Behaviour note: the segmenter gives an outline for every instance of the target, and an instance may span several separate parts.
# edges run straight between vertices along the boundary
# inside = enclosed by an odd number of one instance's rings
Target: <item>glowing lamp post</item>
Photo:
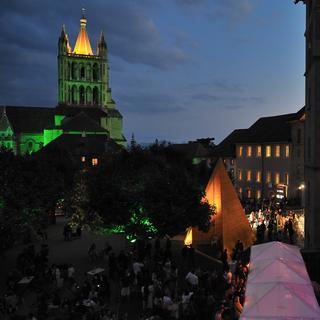
[[[304,207],[305,205],[304,193],[305,195],[304,191],[305,187],[304,183],[301,183],[298,188],[299,191],[301,191],[301,206]]]

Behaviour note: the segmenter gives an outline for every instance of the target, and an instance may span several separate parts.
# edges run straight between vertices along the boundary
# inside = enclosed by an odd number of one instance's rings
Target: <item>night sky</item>
[[[2,0],[0,14],[0,105],[56,106],[57,100],[57,44],[62,24],[64,24],[73,48],[80,27],[79,22],[82,6],[86,7],[87,29],[92,47],[95,52],[100,30],[104,31],[109,51],[110,81],[114,99],[124,118],[124,131],[128,141],[133,131],[138,142],[151,142],[156,139],[177,142],[181,142],[203,137],[215,137],[217,143],[234,129],[249,127],[258,117],[298,111],[304,105],[304,54],[305,6],[294,5],[292,0],[77,0],[50,1],[40,0]]]

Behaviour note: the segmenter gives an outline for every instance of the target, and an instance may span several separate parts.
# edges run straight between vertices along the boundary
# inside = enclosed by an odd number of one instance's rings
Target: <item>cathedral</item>
[[[28,154],[36,152],[43,148],[48,148],[52,145],[76,148],[85,141],[87,145],[95,144],[100,153],[106,152],[109,145],[126,147],[126,140],[123,135],[122,122],[122,116],[118,110],[112,96],[109,80],[108,50],[102,31],[98,42],[96,54],[92,49],[86,28],[87,20],[83,14],[80,23],[80,30],[73,50],[63,25],[58,43],[58,103],[56,107],[0,106],[0,142],[1,146],[11,150],[18,155]]]

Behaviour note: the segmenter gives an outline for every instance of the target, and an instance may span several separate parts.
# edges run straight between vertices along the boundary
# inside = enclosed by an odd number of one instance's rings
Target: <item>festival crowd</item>
[[[231,255],[225,250],[220,254],[220,261],[213,259],[211,268],[200,268],[198,261],[198,254],[193,247],[183,246],[181,254],[173,253],[170,238],[162,242],[158,239],[152,242],[139,240],[130,249],[115,252],[108,242],[99,251],[94,243],[87,249],[88,259],[95,265],[102,266],[85,273],[78,283],[77,267],[69,263],[55,264],[48,261],[49,246],[44,243],[38,251],[34,245],[29,245],[17,256],[16,267],[8,276],[6,282],[6,291],[0,304],[0,319],[25,319],[29,320],[58,319],[104,320],[131,319],[133,314],[128,314],[129,310],[136,310],[138,319],[167,319],[206,320],[239,319],[244,301],[245,285],[248,272],[248,253],[244,252],[242,243],[238,240]],[[28,296],[32,293],[35,297],[31,305],[27,305],[29,300]],[[65,240],[70,242],[71,236],[64,231]],[[27,310],[23,316],[21,310]],[[227,258],[232,258],[230,263]]]

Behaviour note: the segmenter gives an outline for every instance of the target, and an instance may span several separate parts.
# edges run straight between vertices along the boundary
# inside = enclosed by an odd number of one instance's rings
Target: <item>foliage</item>
[[[73,170],[68,163],[65,158],[56,153],[37,154],[37,155],[16,156],[9,150],[2,149],[0,152],[0,195],[1,199],[0,220],[0,241],[3,247],[7,247],[15,242],[18,238],[25,237],[28,241],[28,234],[34,229],[45,226],[51,219],[54,215],[55,205],[58,199],[64,196],[65,191],[70,188],[69,183]]]
[[[142,207],[140,209],[132,213],[130,218],[128,222],[124,225],[116,225],[108,228],[104,228],[100,230],[103,234],[114,234],[112,233],[121,234],[125,234],[126,239],[131,242],[135,242],[139,238],[141,239],[152,238],[158,231],[150,220],[150,219],[146,214]]]
[[[99,215],[95,211],[91,209],[89,202],[87,188],[87,177],[85,171],[80,171],[75,177],[74,185],[70,194],[69,192],[69,198],[67,202],[68,203],[66,209],[71,217],[70,224],[73,226],[79,226],[83,229],[90,230],[95,230],[101,227],[102,221]]]
[[[129,151],[125,151],[111,158],[107,159],[98,167],[91,169],[88,190],[91,208],[101,216],[105,225],[127,225],[132,212],[138,213],[140,208],[144,208],[143,213],[150,219],[160,235],[174,235],[185,230],[188,226],[197,226],[204,231],[208,229],[209,223],[209,216],[213,214],[213,210],[207,202],[203,201],[204,193],[197,176],[195,169],[190,160],[175,152],[172,146],[164,144],[155,144],[146,149],[132,145]],[[143,235],[143,230],[138,232]]]

